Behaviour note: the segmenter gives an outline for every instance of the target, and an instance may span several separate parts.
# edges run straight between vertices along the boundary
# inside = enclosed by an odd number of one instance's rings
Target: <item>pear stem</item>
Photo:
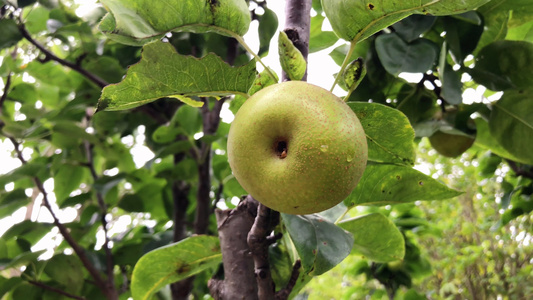
[[[349,207],[347,207],[343,214],[333,223],[336,225],[341,221],[342,221],[351,208]]]
[[[277,82],[277,77],[272,73],[271,69],[266,66],[261,59],[246,43],[242,37],[238,35],[234,35],[233,37],[257,60],[265,69],[270,77],[276,82]]]
[[[333,92],[333,90],[339,81],[344,71],[348,65],[350,61],[350,59],[355,49],[356,44],[355,40],[350,43],[350,48],[347,54],[346,55],[341,67],[340,71],[338,72],[334,82],[330,90],[330,92]],[[352,93],[350,92],[349,92],[348,96]],[[347,99],[347,98],[348,97],[344,98]]]

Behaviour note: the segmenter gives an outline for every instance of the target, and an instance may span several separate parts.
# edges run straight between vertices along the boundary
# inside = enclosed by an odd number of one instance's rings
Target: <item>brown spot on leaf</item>
[[[369,9],[372,10],[373,10],[375,6],[371,3],[369,3],[368,6]]]

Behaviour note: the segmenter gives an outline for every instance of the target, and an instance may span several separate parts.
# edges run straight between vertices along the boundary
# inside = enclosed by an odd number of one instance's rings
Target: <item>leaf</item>
[[[77,256],[71,255],[60,254],[53,256],[47,263],[43,271],[55,281],[63,285],[66,289],[66,291],[77,294],[81,291],[84,283],[83,265]]]
[[[523,161],[507,151],[492,135],[490,131],[488,122],[482,118],[474,119],[476,126],[476,137],[475,141],[476,145],[489,150],[499,156],[505,158],[510,159],[517,162],[525,163],[527,162]]]
[[[429,176],[409,167],[387,164],[369,164],[366,169],[358,185],[344,201],[349,208],[358,205],[387,205],[412,202],[419,200],[443,200],[457,196],[462,193],[450,188]]]
[[[521,160],[529,164],[533,164],[533,153],[531,150],[533,147],[533,106],[532,91],[513,91],[505,91],[501,99],[492,105],[493,108],[489,120],[489,127],[492,135],[507,151]]]
[[[395,23],[412,14],[434,15],[438,16],[456,14],[462,13],[477,8],[490,0],[449,0],[445,1],[441,0],[412,0],[396,1],[390,0],[378,1],[356,0],[349,1],[341,0],[329,0],[322,3],[325,12],[334,30],[338,36],[348,41],[355,42],[363,40],[377,32]]]
[[[107,110],[122,110],[137,107],[154,101],[163,97],[169,97],[199,95],[222,96],[234,94],[246,94],[256,75],[254,59],[242,67],[231,67],[214,54],[210,54],[200,59],[190,56],[184,56],[177,53],[170,43],[154,42],[144,46],[140,62],[130,67],[124,80],[117,84],[111,84],[104,88],[98,104],[98,111]]]
[[[413,127],[414,127],[416,136],[420,136],[419,128],[421,124],[420,122],[432,118],[435,112],[441,109],[436,102],[437,98],[433,92],[426,89],[415,84],[404,83],[397,95],[398,104],[396,108],[406,115]],[[431,135],[433,131],[428,134]]]
[[[385,69],[391,74],[395,76],[402,72],[416,73],[425,72],[430,69],[431,69],[437,57],[438,49],[434,43],[429,40],[420,38],[409,43],[404,42],[396,33],[377,36],[375,43],[378,56]]]
[[[284,31],[280,31],[278,38],[278,47],[279,57],[282,68],[287,74],[290,80],[301,80],[304,76],[307,68],[307,64],[301,52],[297,49]]]
[[[0,49],[8,48],[18,43],[23,37],[19,30],[15,20],[11,19],[0,19],[0,32],[3,32],[0,36]]]
[[[349,102],[348,105],[356,114],[360,120],[367,137],[368,151],[368,157],[369,161],[383,162],[410,165],[414,165],[415,157],[415,151],[413,142],[414,138],[414,131],[405,115],[396,109],[391,108],[381,104],[371,103]]]
[[[288,232],[301,259],[304,272],[312,276],[323,274],[338,264],[350,253],[353,243],[353,237],[349,233],[318,215],[296,215],[282,214],[283,220]]]
[[[454,71],[451,65],[446,62],[447,52],[444,43],[442,48],[439,66],[439,78],[442,84],[441,89],[441,97],[448,103],[453,105],[457,105],[462,103],[462,87],[463,85],[459,73]]]
[[[342,77],[344,85],[345,85],[349,92],[351,92],[355,90],[364,78],[366,74],[366,67],[362,58],[361,57],[349,63],[343,73]]]
[[[217,237],[200,235],[187,238],[179,242],[159,248],[148,253],[139,259],[133,271],[131,285],[132,297],[135,299],[150,299],[152,295],[165,285],[178,281],[198,273],[206,269],[217,266],[221,261],[221,257],[219,241]]]
[[[25,206],[31,202],[30,198],[26,195],[24,189],[16,189],[12,191],[7,193],[0,193],[0,219],[9,216],[18,209]]]
[[[54,174],[54,192],[59,206],[69,197],[70,193],[79,187],[83,180],[85,172],[85,168],[78,166],[74,166],[66,164],[60,166],[59,170]]]
[[[14,289],[23,282],[22,278],[18,277],[12,277],[8,278],[0,277],[0,298],[3,298],[6,293]]]
[[[446,32],[445,39],[456,62],[461,64],[468,54],[470,54],[475,49],[480,38],[484,30],[484,25],[480,16],[475,11],[472,11],[450,17],[443,17],[444,29]]]
[[[32,177],[37,175],[43,171],[46,170],[47,166],[45,164],[36,162],[29,162],[23,165],[16,169],[6,174],[0,175],[0,187],[10,182],[13,182],[26,177]]]
[[[250,14],[246,2],[242,0],[221,0],[213,1],[179,0],[158,1],[142,0],[135,1],[123,0],[102,0],[103,5],[111,12],[103,18],[98,28],[110,38],[121,43],[132,45],[142,45],[159,38],[170,31],[201,32],[214,32],[228,36],[236,35],[243,36],[248,30],[251,20]]]
[[[263,6],[264,11],[263,15],[259,16],[258,17],[259,24],[258,28],[259,42],[259,50],[257,54],[261,57],[268,55],[270,43],[272,38],[275,34],[277,30],[278,26],[278,19],[276,14],[271,10]]]
[[[338,38],[334,32],[330,31],[322,31],[322,27],[325,17],[320,14],[318,14],[311,18],[310,30],[309,45],[309,53],[316,52],[327,48],[334,45],[338,40]]]
[[[354,240],[354,246],[353,250],[360,253],[370,260],[377,262],[386,262],[398,260],[403,260],[405,253],[405,242],[402,234],[400,231],[389,218],[379,213],[373,213],[344,221],[338,224],[342,228],[352,233]]]
[[[411,42],[419,38],[421,34],[427,31],[432,27],[435,22],[436,18],[435,16],[423,15],[412,15],[394,24],[392,27],[395,31],[403,40],[407,42]]]
[[[477,83],[481,84],[492,90],[497,91],[513,88],[518,89],[525,89],[533,86],[533,76],[530,75],[533,73],[533,43],[518,41],[510,41],[504,40],[494,42],[488,45],[481,50],[477,56],[477,60],[474,69],[466,69]]]
[[[52,223],[41,223],[33,222],[29,220],[25,220],[10,227],[1,237],[7,241],[7,240],[15,238],[18,239],[22,238],[27,241],[32,245],[36,243],[54,227]]]

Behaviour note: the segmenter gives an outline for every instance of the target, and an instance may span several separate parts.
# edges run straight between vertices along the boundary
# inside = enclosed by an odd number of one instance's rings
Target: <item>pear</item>
[[[452,134],[441,131],[436,131],[433,135],[429,137],[430,144],[438,153],[446,157],[454,158],[459,156],[472,146],[475,140],[468,136],[460,134]]]
[[[367,143],[365,134],[359,119],[343,100],[323,88],[302,81],[288,81],[266,87],[247,99],[237,113],[229,131],[227,149],[229,164],[236,179],[249,194],[266,206],[279,212],[291,214],[307,214],[319,212],[331,208],[345,199],[357,185],[366,166],[367,158]]]

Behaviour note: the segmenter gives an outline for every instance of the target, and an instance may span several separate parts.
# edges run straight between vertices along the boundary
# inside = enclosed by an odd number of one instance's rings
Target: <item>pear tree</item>
[[[531,1],[491,0],[405,1],[285,0],[283,12],[275,0],[102,0],[97,4],[67,0],[4,0],[0,8],[0,144],[9,153],[0,165],[0,220],[6,229],[0,228],[0,299],[307,299],[309,283],[325,277],[338,265],[348,263],[352,271],[377,281],[382,288],[356,290],[359,297],[414,299],[421,296],[412,286],[412,279],[430,273],[431,265],[413,238],[423,221],[407,216],[422,201],[443,201],[464,195],[464,191],[421,171],[424,164],[416,149],[430,149],[432,155],[461,159],[473,154],[487,178],[500,175],[504,197],[499,228],[531,214],[533,186],[533,16]],[[335,68],[329,87],[313,78],[313,59]],[[274,64],[268,59],[276,54],[280,57]]]

